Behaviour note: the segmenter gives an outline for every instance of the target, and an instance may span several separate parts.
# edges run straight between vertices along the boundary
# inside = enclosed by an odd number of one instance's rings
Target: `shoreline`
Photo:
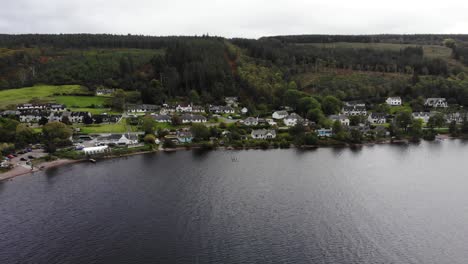
[[[43,162],[36,165],[33,170],[27,168],[23,166],[17,166],[10,170],[6,172],[0,174],[0,183],[4,181],[10,180],[16,177],[35,173],[36,172],[43,171],[51,168],[58,167],[64,165],[72,164],[82,162],[85,160],[58,159],[56,160],[47,162]]]
[[[77,160],[67,159],[59,159],[47,162],[43,162],[36,165],[33,170],[27,168],[22,166],[18,166],[6,172],[0,174],[0,183],[21,176],[36,173],[34,172],[44,171],[48,169],[65,165],[88,161],[88,159],[81,159]],[[395,145],[402,145],[411,144],[412,142],[408,140],[383,140],[385,141],[368,142],[357,144],[347,144],[333,145],[306,145],[299,147],[295,146],[291,146],[287,148],[281,148],[284,149],[289,149],[294,148],[300,150],[313,150],[323,148],[357,148],[367,146],[392,144]],[[131,153],[98,157],[95,159],[100,160],[114,159],[139,155],[160,152],[170,153],[184,150],[186,151],[204,149],[199,146],[180,146],[182,147],[170,148],[162,148],[146,151],[140,151]],[[218,147],[206,149],[207,151],[224,150],[263,150],[276,149],[278,148],[245,147],[241,148],[229,147]],[[450,139],[464,139],[457,137],[453,137],[445,135],[436,138],[441,140]]]

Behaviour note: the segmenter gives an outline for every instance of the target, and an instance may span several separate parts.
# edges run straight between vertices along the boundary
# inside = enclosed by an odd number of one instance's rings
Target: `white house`
[[[342,112],[345,115],[350,116],[367,115],[367,111],[366,108],[364,104],[360,104],[350,105],[348,104],[343,107]]]
[[[193,108],[192,110],[192,105],[190,104],[178,104],[175,109],[176,109],[177,112],[183,112],[188,113],[192,112]]]
[[[445,98],[427,98],[424,104],[426,106],[437,108],[439,107],[444,108],[448,107],[448,104]]]
[[[172,119],[169,115],[159,114],[161,115],[152,116],[155,121],[159,123],[169,123],[173,120]]]
[[[209,109],[211,110],[209,111],[218,114],[234,114],[235,112],[234,108],[233,108],[230,106],[216,106],[210,105]]]
[[[398,106],[402,105],[402,101],[401,97],[389,97],[386,99],[386,103],[391,106]]]
[[[237,107],[238,105],[238,97],[225,97],[225,102],[228,106]]]
[[[345,115],[330,115],[329,118],[330,120],[335,121],[340,121],[341,124],[345,126],[349,126],[350,124],[350,119]]]
[[[368,117],[368,122],[372,124],[382,124],[386,123],[386,114],[384,113],[371,113]]]
[[[252,130],[251,135],[252,138],[255,139],[272,139],[276,138],[276,131],[274,130],[260,129],[258,130]]]
[[[98,154],[107,152],[109,149],[110,148],[106,145],[104,146],[86,147],[82,149],[85,154],[88,155]]]
[[[66,110],[66,106],[62,104],[49,104],[48,109],[52,111],[53,112],[62,112]]]
[[[45,112],[38,110],[32,110],[28,111],[22,111],[20,115],[19,116],[19,120],[20,122],[31,123],[35,123],[40,121],[42,117],[44,117],[48,118],[50,114],[50,113]]]
[[[141,113],[152,112],[158,110],[158,106],[149,104],[143,104],[139,105],[128,105],[127,108],[127,112],[132,113]]]
[[[272,115],[272,118],[275,119],[283,119],[288,116],[288,112],[283,110],[279,111],[275,111]]]
[[[249,126],[254,126],[258,125],[259,121],[257,116],[257,118],[253,117],[249,117],[247,118],[243,121],[244,125]]]
[[[463,122],[466,116],[466,113],[462,113],[456,112],[454,113],[449,113],[445,115],[446,122],[449,123],[453,122],[454,121],[458,124],[464,123]]]
[[[412,113],[413,119],[419,119],[424,120],[422,121],[426,123],[430,120],[429,119],[432,115],[432,113],[428,112],[414,112]]]
[[[47,105],[45,104],[33,104],[27,103],[25,104],[18,104],[17,106],[17,110],[43,110],[47,109]]]
[[[284,124],[289,127],[294,126],[299,123],[301,123],[305,120],[294,112],[283,119]]]
[[[201,115],[185,114],[181,116],[182,123],[205,123],[207,122],[207,118]]]
[[[246,114],[248,113],[248,109],[245,107],[244,106],[241,110],[241,113],[245,115]]]
[[[278,124],[272,119],[266,119],[265,121],[271,126],[275,126]]]
[[[96,95],[99,96],[108,95],[112,95],[115,91],[115,89],[97,89],[96,91]]]

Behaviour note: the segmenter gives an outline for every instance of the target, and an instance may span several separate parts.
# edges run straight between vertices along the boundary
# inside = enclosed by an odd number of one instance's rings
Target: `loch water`
[[[367,146],[355,149],[343,148],[325,148],[304,151],[298,150],[188,151],[148,154],[89,163],[80,163],[51,169],[0,183],[0,264],[6,264],[159,263],[312,263],[356,264],[369,263],[463,264],[468,262],[468,142],[456,139],[405,146],[387,145]]]

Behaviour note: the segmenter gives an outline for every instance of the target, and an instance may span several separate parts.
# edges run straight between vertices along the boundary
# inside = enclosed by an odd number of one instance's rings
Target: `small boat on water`
[[[90,159],[88,160],[92,163],[96,163],[96,160],[94,159]]]

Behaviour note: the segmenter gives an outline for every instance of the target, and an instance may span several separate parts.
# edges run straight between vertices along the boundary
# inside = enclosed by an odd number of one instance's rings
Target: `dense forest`
[[[142,103],[160,103],[182,97],[188,100],[212,103],[221,101],[223,96],[240,96],[243,101],[254,108],[275,108],[285,103],[287,92],[297,91],[296,95],[334,96],[342,100],[356,100],[377,101],[389,95],[399,95],[413,101],[418,97],[445,96],[452,102],[468,106],[468,81],[465,77],[468,60],[468,35],[372,35],[352,36],[312,35],[267,37],[259,39],[229,39],[208,36],[190,37],[161,37],[130,35],[99,35],[85,34],[31,35],[0,35],[0,89],[18,88],[42,83],[49,84],[80,84],[92,89],[100,87],[118,88],[140,91]]]

